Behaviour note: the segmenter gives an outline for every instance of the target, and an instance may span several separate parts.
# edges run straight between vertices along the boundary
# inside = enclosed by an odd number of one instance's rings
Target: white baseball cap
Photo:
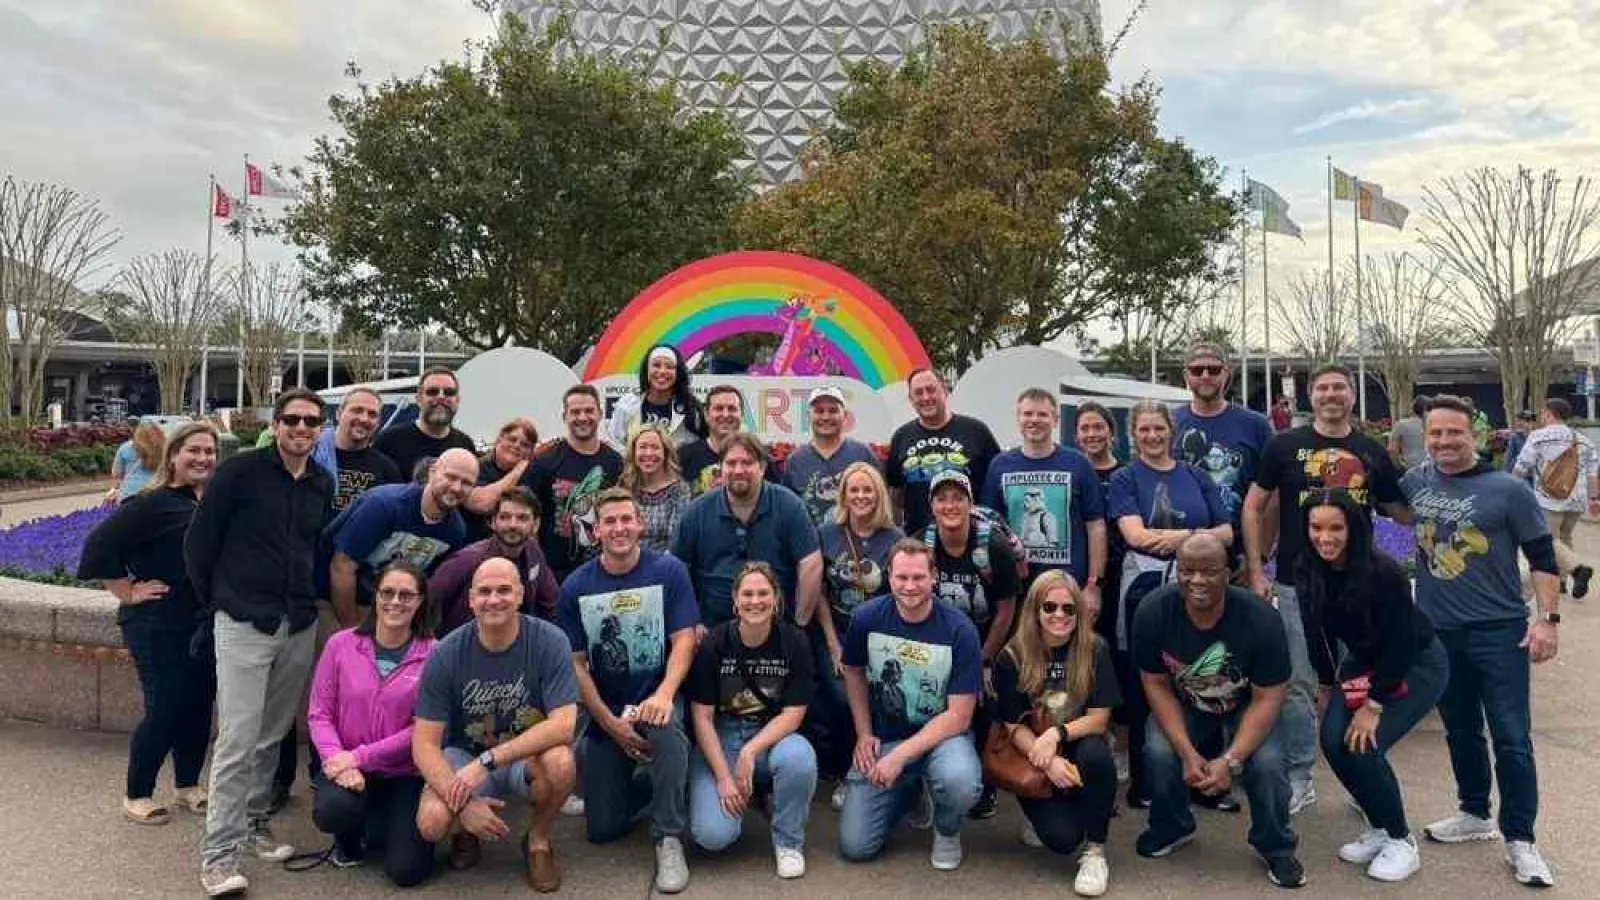
[[[833,399],[842,406],[846,404],[845,396],[840,388],[830,385],[825,385],[812,390],[808,400],[808,406],[814,404],[820,399]]]

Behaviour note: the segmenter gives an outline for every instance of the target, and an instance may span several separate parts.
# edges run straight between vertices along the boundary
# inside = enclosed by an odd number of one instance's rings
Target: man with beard
[[[1255,476],[1259,458],[1274,435],[1272,426],[1263,415],[1228,401],[1225,395],[1232,373],[1220,349],[1209,343],[1200,343],[1191,348],[1185,367],[1185,383],[1191,393],[1191,403],[1176,410],[1175,456],[1198,467],[1213,478],[1236,534],[1234,552],[1243,552],[1241,513],[1244,499]]]
[[[690,487],[693,495],[697,497],[724,483],[720,460],[730,438],[742,430],[744,423],[744,416],[742,396],[738,389],[729,385],[718,385],[711,388],[706,399],[706,413],[709,429],[707,437],[680,445],[679,456],[683,478]],[[780,481],[776,470],[770,467],[763,477],[775,483]]]
[[[553,621],[559,593],[559,585],[536,540],[541,516],[538,501],[526,488],[514,486],[502,494],[496,504],[492,518],[492,536],[463,547],[441,563],[429,580],[428,593],[441,611],[441,635],[447,634],[473,618],[469,601],[470,580],[481,564],[489,558],[506,558],[516,565],[524,591],[522,613]]]
[[[416,398],[419,413],[414,423],[393,425],[379,434],[373,446],[396,464],[404,481],[418,478],[417,466],[425,459],[437,458],[453,447],[475,452],[475,442],[468,435],[454,428],[452,424],[459,406],[459,381],[449,367],[436,366],[427,368],[420,376]]]
[[[1147,829],[1136,840],[1136,852],[1148,858],[1163,858],[1192,839],[1197,828],[1190,805],[1190,788],[1215,796],[1226,794],[1238,779],[1248,799],[1251,820],[1248,841],[1267,865],[1269,880],[1283,888],[1296,888],[1304,884],[1304,869],[1295,856],[1297,838],[1290,826],[1289,787],[1284,756],[1274,729],[1290,675],[1289,650],[1278,616],[1258,597],[1228,584],[1227,547],[1214,535],[1196,533],[1178,545],[1176,581],[1145,596],[1135,615],[1132,650],[1150,708],[1152,723],[1145,748],[1145,776],[1152,793]],[[1198,749],[1211,742],[1227,748],[1212,759]]]
[[[391,562],[402,559],[427,572],[446,555],[466,543],[466,527],[458,508],[476,483],[478,462],[470,451],[457,448],[446,451],[431,468],[425,484],[395,484],[372,489],[328,526],[325,537],[332,551],[329,567],[330,595],[335,613],[343,627],[354,627],[360,618],[359,605],[371,605],[374,576]]]
[[[323,430],[313,454],[313,459],[334,476],[336,491],[332,506],[333,513],[341,512],[371,488],[404,480],[399,469],[391,459],[372,446],[382,408],[381,398],[376,391],[368,388],[357,388],[346,394],[337,411],[335,428]]]
[[[278,747],[302,707],[315,655],[317,540],[335,491],[329,473],[309,460],[325,413],[322,399],[307,390],[295,389],[280,394],[274,406],[274,443],[270,448],[238,455],[219,466],[196,511],[185,541],[185,567],[203,606],[212,609],[217,670],[217,738],[213,747],[200,882],[210,897],[244,892],[249,882],[239,870],[239,856],[247,848],[263,859],[279,863],[293,854],[293,847],[276,841],[267,823]]]
[[[1283,744],[1292,790],[1291,815],[1317,801],[1311,773],[1318,745],[1314,701],[1318,681],[1307,648],[1301,614],[1294,587],[1298,563],[1305,541],[1300,503],[1318,489],[1344,489],[1369,510],[1376,505],[1395,518],[1410,522],[1393,463],[1384,445],[1356,430],[1351,422],[1354,394],[1350,369],[1331,363],[1311,372],[1310,393],[1314,414],[1313,423],[1274,436],[1264,451],[1245,498],[1242,519],[1245,541],[1245,562],[1250,588],[1265,599],[1274,597],[1288,638],[1292,672],[1288,696],[1283,706]],[[1276,584],[1266,575],[1265,564],[1273,539],[1267,514],[1273,500],[1277,500]]]
[[[785,599],[796,604],[792,619],[804,627],[818,607],[823,564],[817,534],[799,498],[784,486],[765,483],[766,450],[756,438],[743,432],[730,436],[723,450],[721,467],[725,482],[694,501],[684,513],[672,551],[691,571],[704,625],[707,629],[732,619],[732,581],[747,561],[758,560],[771,564],[778,575],[780,591]]]
[[[935,475],[947,470],[961,471],[976,485],[985,485],[990,461],[1000,453],[1000,447],[987,425],[978,419],[951,412],[948,407],[948,391],[941,377],[929,368],[914,370],[906,384],[917,418],[897,428],[891,439],[885,471],[886,481],[902,514],[904,529],[909,536],[919,533],[932,519],[930,486]]]
[[[829,385],[814,389],[809,398],[810,443],[796,449],[785,462],[782,483],[801,498],[814,526],[819,527],[830,520],[838,502],[843,471],[853,462],[864,462],[878,468],[878,460],[866,443],[843,436],[846,414],[844,394],[840,388]]]
[[[532,491],[545,514],[540,519],[540,544],[558,582],[600,551],[595,533],[595,500],[603,490],[616,485],[623,468],[622,456],[599,438],[600,406],[599,393],[592,385],[580,384],[569,387],[563,396],[563,418],[567,435],[529,464],[522,483]]]

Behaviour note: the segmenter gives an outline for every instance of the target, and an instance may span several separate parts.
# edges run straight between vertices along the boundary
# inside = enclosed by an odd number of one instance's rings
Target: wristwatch
[[[1227,764],[1231,777],[1238,777],[1242,775],[1244,770],[1244,763],[1236,757],[1230,752],[1225,752],[1222,757]]]
[[[1071,742],[1068,729],[1064,723],[1056,726],[1059,742],[1063,746]]]
[[[1560,624],[1562,618],[1559,612],[1540,613],[1540,619],[1553,625]]]
[[[492,750],[484,750],[477,758],[477,761],[485,770],[493,772],[496,768],[496,762]]]

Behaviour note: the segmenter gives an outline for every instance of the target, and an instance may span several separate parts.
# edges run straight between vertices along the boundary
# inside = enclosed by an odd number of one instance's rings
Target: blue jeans
[[[946,739],[921,758],[907,764],[894,784],[881,788],[868,782],[860,771],[852,768],[847,777],[847,790],[839,827],[840,851],[849,861],[863,861],[873,858],[881,852],[893,827],[911,810],[918,797],[923,779],[928,782],[934,800],[934,827],[939,834],[949,836],[958,835],[969,811],[978,798],[981,785],[981,763],[970,734],[964,733]],[[886,742],[881,745],[880,756],[890,753],[900,742]]]
[[[1266,859],[1294,853],[1298,839],[1290,827],[1290,784],[1279,737],[1275,728],[1244,763],[1244,771],[1236,783],[1242,783],[1250,808],[1249,843]],[[1148,722],[1145,749],[1145,777],[1152,796],[1147,826],[1155,833],[1169,840],[1194,832],[1196,826],[1190,803],[1190,789],[1183,779],[1183,765],[1154,714]],[[1199,713],[1184,707],[1185,728],[1191,744],[1199,746],[1216,739],[1230,744],[1243,716],[1243,707],[1226,717]]]
[[[1318,683],[1315,670],[1310,661],[1303,622],[1294,587],[1278,582],[1275,586],[1278,612],[1283,623],[1290,653],[1291,675],[1287,694],[1282,705],[1277,729],[1280,733],[1283,757],[1291,785],[1310,783],[1317,750],[1317,724],[1315,699]]]
[[[1414,660],[1405,677],[1407,695],[1385,703],[1376,733],[1377,749],[1362,753],[1351,753],[1344,737],[1354,713],[1346,707],[1344,695],[1338,684],[1334,684],[1321,727],[1321,743],[1326,759],[1340,781],[1364,811],[1372,827],[1385,829],[1394,839],[1404,839],[1409,833],[1400,787],[1388,759],[1389,750],[1436,706],[1449,678],[1449,663],[1443,646],[1436,637]],[[1340,678],[1353,677],[1360,672],[1340,672]]]
[[[1523,620],[1507,620],[1454,629],[1439,629],[1437,634],[1449,657],[1450,679],[1439,705],[1462,811],[1487,819],[1491,811],[1489,793],[1497,775],[1501,802],[1499,827],[1506,840],[1533,841],[1538,802],[1537,776],[1531,733],[1530,686],[1530,661],[1527,650],[1518,646],[1528,628]],[[1484,736],[1485,718],[1494,747],[1494,774]]]
[[[810,804],[817,783],[817,760],[811,744],[800,733],[790,733],[756,760],[755,781],[758,792],[770,784],[773,802],[771,825],[773,846],[780,849],[803,849]],[[702,752],[696,752],[691,759],[689,782],[690,832],[696,843],[710,852],[721,851],[737,841],[742,831],[742,816],[732,816],[722,810],[716,777]],[[717,731],[726,764],[732,773],[741,750],[761,729],[760,724],[746,720],[718,720]]]

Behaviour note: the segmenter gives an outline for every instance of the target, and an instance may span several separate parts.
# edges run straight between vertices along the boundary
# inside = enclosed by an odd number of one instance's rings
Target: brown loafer
[[[451,869],[459,871],[475,867],[481,859],[481,843],[477,837],[467,832],[459,832],[452,837],[451,847],[447,860],[447,864]]]
[[[553,849],[549,847],[536,849],[528,848],[525,843],[528,883],[533,890],[540,893],[552,893],[558,891],[562,882],[562,870],[561,865]]]

